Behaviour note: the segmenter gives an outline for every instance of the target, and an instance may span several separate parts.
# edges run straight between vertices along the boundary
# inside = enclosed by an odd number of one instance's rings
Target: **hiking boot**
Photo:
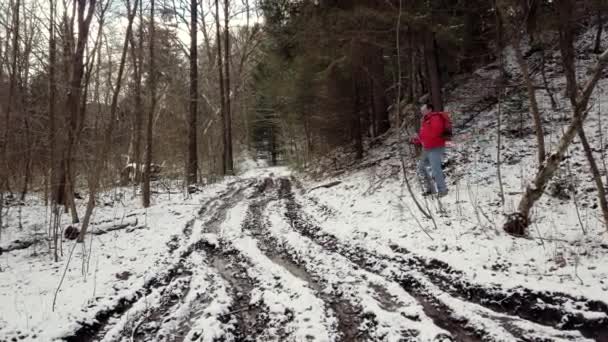
[[[433,191],[426,191],[422,193],[422,195],[423,197],[427,197],[435,194],[435,192]]]

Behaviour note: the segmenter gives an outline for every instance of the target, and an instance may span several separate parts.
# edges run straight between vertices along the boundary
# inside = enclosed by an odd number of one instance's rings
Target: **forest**
[[[0,273],[0,307],[0,340],[136,341],[275,341],[435,341],[608,340],[608,220],[605,95],[608,84],[607,0],[1,0],[0,5]],[[424,108],[449,114],[453,131],[441,167],[446,173],[447,197],[425,196],[419,161],[427,151],[411,143],[422,132]],[[11,310],[24,313],[18,320],[5,316]],[[88,294],[67,296],[70,287]],[[20,287],[19,304],[9,293]],[[30,305],[43,307],[32,315]]]

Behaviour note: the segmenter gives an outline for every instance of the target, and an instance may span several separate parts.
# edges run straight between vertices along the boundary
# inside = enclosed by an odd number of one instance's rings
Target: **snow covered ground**
[[[497,69],[490,66],[480,70],[446,95],[458,128],[454,146],[448,150],[446,170],[451,193],[440,201],[418,197],[431,219],[423,217],[405,187],[399,154],[403,152],[414,194],[421,192],[413,171],[415,159],[396,132],[369,150],[363,161],[354,161],[351,154],[337,154],[340,165],[321,164],[308,175],[293,174],[285,168],[254,169],[209,186],[187,199],[183,194],[156,194],[153,207],[143,211],[127,187],[106,194],[95,214],[92,230],[86,244],[92,253],[83,254],[82,246],[65,239],[60,262],[53,262],[46,239],[48,211],[36,198],[28,199],[18,220],[18,207],[11,207],[9,221],[0,239],[0,341],[185,341],[608,341],[608,236],[597,205],[597,196],[579,141],[575,141],[557,179],[536,206],[528,239],[511,237],[502,230],[504,215],[513,211],[526,184],[536,170],[535,138],[530,128],[523,88],[506,93],[501,105],[503,147],[501,154],[505,205],[500,202],[496,162],[497,105],[487,101]],[[601,80],[585,127],[604,176],[606,145],[602,140],[608,121],[607,79]],[[548,75],[559,106],[553,110],[547,92],[539,91],[540,104],[547,125],[546,138],[549,151],[555,147],[563,126],[568,124],[568,105],[562,99],[563,79],[553,72]],[[592,58],[579,61],[580,75],[594,62]],[[549,69],[559,70],[555,56],[549,56]],[[65,271],[53,312],[53,298]],[[123,229],[103,232],[122,223]]]

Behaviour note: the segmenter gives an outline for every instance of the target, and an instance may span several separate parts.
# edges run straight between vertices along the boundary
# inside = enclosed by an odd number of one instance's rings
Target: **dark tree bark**
[[[198,63],[197,52],[197,8],[198,8],[196,0],[191,0],[191,25],[190,60],[190,108],[188,130],[188,157],[186,165],[186,180],[188,185],[196,183],[197,177],[197,167],[198,163],[197,156],[197,122],[198,84],[198,71],[197,67]]]
[[[383,53],[382,49],[374,46],[370,44],[365,47],[371,50],[371,76],[372,101],[372,106],[374,114],[375,124],[375,135],[381,135],[390,129],[390,124],[386,94],[385,95],[386,85],[384,66]]]
[[[220,108],[222,115],[222,134],[223,138],[222,167],[222,174],[227,175],[226,162],[227,150],[228,148],[226,140],[226,129],[227,115],[225,106],[226,102],[225,97],[230,95],[225,93],[224,76],[222,59],[221,34],[219,12],[219,0],[215,0],[215,10],[216,32],[217,58],[218,67],[218,71],[220,86]]]
[[[3,171],[0,175],[2,177],[0,187],[0,192],[10,188],[9,183],[9,168],[10,162],[8,153],[10,142],[9,137],[11,116],[14,107],[17,77],[17,64],[19,52],[20,15],[20,0],[16,0],[12,5],[12,22],[11,26],[12,36],[12,48],[9,75],[9,86],[7,104],[7,108],[5,114],[5,121],[3,145],[3,152],[4,166],[2,167]]]
[[[435,36],[433,32],[427,29],[424,34],[424,46],[427,69],[431,98],[431,102],[433,105],[435,110],[439,111],[443,111],[443,103],[441,89],[441,81],[439,73],[439,67],[436,48]]]
[[[357,78],[355,77],[355,73],[353,73],[353,77],[352,79],[354,96],[352,118],[352,122],[353,132],[355,143],[356,159],[363,159],[363,151],[362,132],[361,128],[360,107],[361,103],[360,92],[359,87],[357,83]]]
[[[141,152],[143,131],[143,113],[142,90],[143,58],[143,38],[143,5],[142,0],[134,0],[139,3],[139,15],[138,38],[138,43],[136,48],[132,33],[131,38],[132,57],[134,66],[135,88],[135,110],[135,132],[134,155],[132,159],[135,163],[134,195],[138,184],[142,181]]]
[[[597,30],[595,40],[594,48],[593,52],[597,54],[601,53],[601,38],[603,31],[603,15],[602,11],[601,4],[598,4],[597,13]]]
[[[230,49],[229,10],[230,0],[225,0],[224,9],[224,20],[225,32],[224,41],[225,39],[224,48],[224,52],[225,56],[224,60],[225,72],[225,121],[224,142],[226,147],[224,152],[226,174],[230,175],[234,174],[234,172],[232,138],[231,98],[230,71]]]
[[[55,26],[56,4],[55,0],[50,0],[49,40],[49,64],[48,71],[49,75],[48,80],[48,89],[49,97],[48,101],[49,123],[49,145],[50,167],[51,201],[52,203],[57,204],[57,182],[56,178],[57,172],[56,157],[56,143],[55,139],[56,129],[56,95],[57,91],[56,80],[56,45]]]
[[[155,23],[154,25],[155,0],[151,0],[150,14],[149,33],[150,37],[149,50],[150,59],[149,68],[150,104],[148,110],[146,145],[146,156],[143,180],[143,198],[142,196],[143,206],[146,208],[150,206],[150,173],[152,160],[153,116],[156,105],[156,81],[155,58]]]

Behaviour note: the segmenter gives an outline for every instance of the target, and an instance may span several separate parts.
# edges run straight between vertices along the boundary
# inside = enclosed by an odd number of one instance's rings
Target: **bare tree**
[[[225,59],[224,57],[225,75],[225,104],[224,139],[224,154],[225,174],[234,174],[232,139],[232,128],[231,105],[230,65],[230,32],[229,27],[230,13],[229,9],[230,5],[230,0],[224,0],[224,28],[225,32],[224,37],[225,42],[224,47]]]
[[[515,53],[515,59],[521,71],[528,95],[528,101],[530,101],[530,113],[534,122],[534,129],[536,133],[537,151],[537,157],[538,165],[542,165],[546,155],[545,144],[545,135],[543,129],[541,116],[536,97],[536,90],[533,79],[530,73],[530,69],[521,49],[522,39],[522,28],[524,25],[522,18],[527,19],[526,26],[529,30],[528,35],[533,38],[534,25],[530,23],[536,22],[530,17],[535,14],[530,12],[534,7],[530,8],[526,3],[524,6],[517,4],[513,6],[510,1],[498,1],[498,13],[501,17],[501,21],[507,26],[511,35],[511,44]]]
[[[148,112],[146,135],[146,156],[143,180],[143,206],[146,208],[150,206],[150,176],[152,160],[153,119],[156,106],[156,81],[155,58],[155,22],[154,20],[155,0],[151,0],[150,4],[149,45],[149,54],[150,58],[149,65],[149,76],[150,102]]]
[[[222,124],[223,148],[222,161],[223,159],[222,168],[222,174],[227,174],[226,163],[227,150],[228,148],[226,139],[227,129],[226,125],[227,121],[226,104],[226,96],[229,96],[229,94],[225,94],[224,75],[223,69],[222,54],[221,32],[219,12],[219,0],[215,0],[215,13],[216,33],[216,37],[217,59],[219,80],[220,94],[220,107],[222,115]]]
[[[138,1],[135,1],[133,10],[131,7],[131,0],[126,0],[127,4],[128,18],[128,22],[117,76],[116,83],[113,93],[110,111],[110,116],[108,124],[104,134],[104,137],[98,158],[94,164],[93,173],[90,178],[89,183],[89,198],[83,220],[78,242],[83,242],[86,234],[89,223],[95,204],[95,199],[103,166],[109,152],[111,145],[111,139],[114,127],[118,105],[118,98],[120,93],[130,38],[132,31],[132,25],[137,9]]]
[[[136,44],[133,33],[130,36],[131,54],[133,69],[134,86],[135,90],[134,107],[134,132],[132,132],[134,143],[133,155],[128,158],[134,163],[134,196],[136,195],[137,186],[141,181],[142,168],[141,167],[141,155],[143,120],[142,89],[143,59],[143,5],[142,0],[134,0],[139,3],[139,13],[138,40]]]
[[[196,0],[191,0],[191,9],[190,48],[190,54],[189,58],[190,62],[190,111],[188,127],[188,156],[186,166],[186,180],[188,184],[192,184],[196,183],[198,162],[197,157],[197,118],[198,112],[197,108],[198,98],[198,77],[197,30],[198,32],[197,23],[198,23],[197,12],[198,7]]]
[[[575,108],[577,104],[577,80],[574,62],[575,56],[574,45],[573,47],[574,33],[573,22],[574,4],[572,0],[557,0],[559,16],[559,25],[560,47],[562,58],[562,62],[566,76],[567,85],[566,90],[572,107]],[[608,204],[601,175],[593,154],[593,151],[588,141],[582,124],[577,127],[577,133],[583,146],[584,152],[589,164],[598,193],[598,198],[603,215],[605,224],[608,230]]]
[[[8,154],[10,142],[9,134],[11,125],[11,119],[12,111],[14,110],[15,102],[17,75],[17,65],[19,53],[20,15],[20,0],[15,0],[15,2],[11,1],[9,6],[12,14],[12,21],[11,28],[12,38],[9,77],[9,86],[7,102],[7,107],[5,111],[5,121],[3,145],[3,156],[4,162],[2,178],[3,184],[0,184],[0,190],[10,189],[9,176],[9,156]],[[9,39],[7,37],[7,45]]]
[[[605,9],[605,1],[599,0],[594,1],[595,5],[596,14],[597,22],[597,30],[596,34],[594,47],[593,52],[597,54],[601,53],[601,39],[603,31],[604,21],[603,17],[603,13]]]
[[[548,156],[533,179],[531,184],[527,186],[523,196],[518,206],[518,212],[510,216],[503,228],[508,232],[518,235],[522,235],[530,222],[529,215],[531,209],[534,205],[541,197],[548,183],[553,177],[574,137],[582,125],[588,114],[587,107],[591,96],[602,74],[602,72],[608,63],[608,49],[600,55],[595,67],[580,96],[577,96],[576,102],[572,109],[573,113],[573,120],[566,129],[560,139],[555,152]]]

